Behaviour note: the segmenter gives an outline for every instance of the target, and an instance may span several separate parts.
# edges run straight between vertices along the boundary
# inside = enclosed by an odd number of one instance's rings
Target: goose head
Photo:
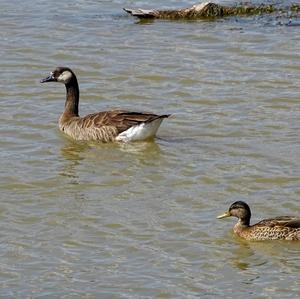
[[[66,85],[70,83],[71,81],[75,79],[76,81],[76,77],[75,75],[71,69],[66,67],[58,67],[53,71],[51,72],[49,76],[41,80],[40,79],[40,83],[53,82],[58,82],[62,83]]]

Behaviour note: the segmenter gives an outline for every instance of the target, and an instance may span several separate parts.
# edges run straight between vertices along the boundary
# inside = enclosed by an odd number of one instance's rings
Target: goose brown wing
[[[92,127],[98,127],[109,126],[116,127],[119,133],[125,131],[131,127],[137,125],[141,123],[145,123],[153,121],[156,119],[169,117],[169,115],[158,115],[150,113],[133,112],[121,110],[115,110],[111,111],[106,111],[87,115],[81,119],[81,126],[85,128]]]
[[[297,218],[292,216],[280,216],[278,217],[271,218],[269,219],[265,219],[255,224],[255,226],[274,227],[276,226],[283,227],[300,228],[300,219]]]

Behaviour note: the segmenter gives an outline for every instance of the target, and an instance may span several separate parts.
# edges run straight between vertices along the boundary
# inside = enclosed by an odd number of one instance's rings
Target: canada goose
[[[277,9],[272,5],[260,5],[256,6],[252,5],[228,6],[225,6],[208,1],[197,4],[187,8],[177,9],[162,10],[150,9],[133,9],[123,8],[123,10],[132,15],[142,19],[151,19],[151,18],[175,20],[182,19],[212,18],[221,17],[231,16],[236,15],[249,15],[265,13],[272,13]]]
[[[248,204],[242,201],[237,201],[231,205],[228,211],[221,215],[216,218],[220,219],[228,217],[233,216],[238,218],[238,222],[234,227],[234,233],[243,238],[247,240],[253,240],[257,241],[262,240],[300,240],[300,218],[289,216],[281,216],[273,218],[265,219],[253,225],[250,225],[251,212]]]
[[[78,113],[79,107],[79,88],[77,79],[74,73],[70,68],[64,67],[58,67],[46,78],[41,80],[40,83],[51,82],[60,82],[66,85],[66,94],[65,109],[59,120],[59,128],[66,134],[76,140],[98,140],[103,142],[118,141],[122,141],[126,142],[131,141],[140,141],[150,139],[154,137],[163,119],[169,117],[169,114],[162,115],[158,115],[150,113],[143,113],[120,110],[106,111],[90,114],[84,117],[80,117]]]

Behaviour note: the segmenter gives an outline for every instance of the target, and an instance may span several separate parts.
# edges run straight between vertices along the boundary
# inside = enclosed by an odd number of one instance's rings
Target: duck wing
[[[293,216],[278,216],[280,217],[268,218],[270,219],[265,219],[255,224],[255,226],[272,227],[285,227],[296,228],[300,228],[300,219]]]

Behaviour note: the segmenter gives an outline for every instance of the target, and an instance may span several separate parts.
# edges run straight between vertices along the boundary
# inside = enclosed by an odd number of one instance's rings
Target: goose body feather
[[[118,141],[122,141],[126,142],[131,141],[140,141],[152,138],[154,137],[163,119],[170,115],[158,115],[147,113],[131,112],[120,110],[115,110],[111,111],[105,111],[88,115],[84,117],[74,117],[65,119],[64,113],[60,118],[59,123],[60,130],[76,140],[94,140],[92,141],[100,140],[104,142]]]

